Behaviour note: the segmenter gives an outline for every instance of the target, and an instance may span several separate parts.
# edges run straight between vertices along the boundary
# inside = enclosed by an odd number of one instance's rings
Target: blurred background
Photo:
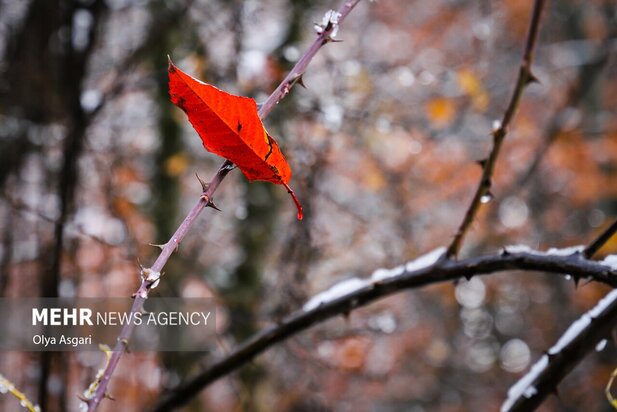
[[[109,388],[116,401],[104,401],[100,410],[142,411],[160,396],[263,327],[300,308],[310,296],[347,277],[367,277],[376,268],[394,266],[451,241],[481,176],[477,162],[488,154],[494,121],[501,118],[515,82],[533,1],[381,0],[361,2],[339,29],[337,40],[320,50],[304,77],[307,90],[297,86],[264,122],[270,134],[276,137],[294,172],[291,184],[305,207],[305,220],[296,222],[294,206],[282,186],[248,182],[238,170],[231,173],[214,197],[222,212],[206,209],[169,263],[155,296],[215,297],[219,305],[217,351],[209,353],[139,353],[124,355]],[[202,192],[194,173],[208,179],[223,161],[206,151],[183,113],[169,102],[167,87],[167,54],[182,70],[227,91],[264,101],[315,37],[314,26],[328,9],[338,9],[340,1],[232,0],[0,0],[0,296],[130,296],[138,287],[138,264],[151,265],[158,250],[148,244],[164,244]],[[510,385],[587,309],[608,291],[606,287],[540,274],[510,272],[398,294],[302,333],[204,390],[185,410],[192,411],[474,411],[498,409]],[[541,82],[527,89],[497,165],[492,201],[483,206],[462,250],[462,257],[496,252],[506,244],[525,244],[538,249],[586,244],[617,215],[617,5],[611,0],[564,0],[549,2],[543,18],[533,71]],[[47,411],[78,410],[81,394],[92,380],[104,357],[99,353],[10,353],[0,353],[0,371]],[[560,391],[540,408],[544,411],[612,410],[602,391],[617,363],[613,341],[602,351],[591,354],[560,386]],[[0,410],[18,410],[18,401],[1,395]],[[611,240],[598,256],[617,252],[617,239]]]

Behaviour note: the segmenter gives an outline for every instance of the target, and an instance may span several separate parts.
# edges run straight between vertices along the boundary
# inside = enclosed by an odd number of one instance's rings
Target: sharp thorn
[[[122,339],[121,341],[124,345],[124,349],[126,353],[131,353],[129,346],[128,340],[126,339]]]
[[[209,201],[206,206],[206,207],[210,207],[218,211],[222,212],[222,210],[214,203],[213,199],[209,199]]]
[[[113,401],[117,400],[113,397],[110,393],[106,392],[104,396],[106,398]]]
[[[165,244],[157,244],[149,243],[150,246],[156,247],[162,250],[163,250],[163,248],[167,245]],[[143,269],[143,265],[142,267],[140,263],[140,265]]]
[[[530,71],[528,71],[526,78],[526,85],[532,84],[533,83],[540,83],[539,79]]]
[[[306,89],[307,89],[306,85],[304,83],[303,78],[303,74],[300,74],[294,79],[293,83],[296,84],[297,84]]]
[[[481,160],[477,160],[476,163],[477,164],[482,168],[484,168],[485,167],[487,163],[487,159],[479,159]]]
[[[206,182],[202,179],[200,177],[196,172],[195,174],[202,187],[202,191],[204,192],[207,191],[208,187],[209,187],[209,183]]]

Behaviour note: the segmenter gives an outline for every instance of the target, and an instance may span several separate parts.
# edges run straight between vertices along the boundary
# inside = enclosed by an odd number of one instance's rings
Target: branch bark
[[[235,168],[232,162],[226,160],[218,170],[207,186],[198,201],[193,207],[167,243],[163,246],[160,254],[150,269],[142,270],[142,282],[135,295],[131,313],[141,312],[150,290],[159,281],[161,272],[170,257],[180,244],[199,215],[204,208],[211,205],[213,195],[228,173]],[[359,0],[348,0],[339,8],[337,22],[332,24],[328,23],[317,36],[311,45],[282,82],[260,107],[259,116],[263,119],[268,115],[276,104],[287,95],[296,82],[301,81],[303,75],[312,59],[323,46],[332,40],[330,36],[344,20],[354,7],[358,4]],[[106,366],[100,381],[92,398],[88,400],[88,412],[94,412],[106,396],[109,383],[122,354],[128,347],[128,343],[134,329],[134,324],[127,323],[123,328],[118,338],[111,357]]]
[[[482,174],[477,189],[453,240],[446,251],[448,257],[457,257],[465,237],[475,218],[484,199],[493,197],[490,192],[494,170],[503,142],[507,133],[507,129],[513,119],[520,102],[525,87],[537,80],[530,70],[533,58],[533,52],[535,47],[539,29],[541,13],[545,2],[544,0],[535,0],[528,32],[526,44],[514,90],[509,103],[500,124],[493,132],[493,146],[487,159],[480,162],[483,168]]]
[[[617,271],[597,262],[585,259],[581,253],[564,256],[530,253],[510,253],[506,250],[500,254],[457,261],[444,257],[431,266],[411,272],[406,270],[401,274],[381,281],[368,283],[367,286],[334,300],[322,304],[314,309],[306,311],[300,310],[283,319],[280,323],[267,327],[242,344],[226,356],[211,364],[208,368],[161,400],[152,410],[156,412],[168,411],[183,405],[211,383],[248,363],[255,357],[280,342],[314,325],[336,316],[349,313],[354,309],[403,290],[419,288],[433,284],[509,270],[534,271],[556,274],[568,274],[574,277],[590,278],[617,288]]]

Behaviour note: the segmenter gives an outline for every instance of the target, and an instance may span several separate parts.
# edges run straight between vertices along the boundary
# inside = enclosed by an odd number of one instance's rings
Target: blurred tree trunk
[[[45,262],[40,284],[40,297],[57,297],[62,270],[62,262],[64,247],[64,230],[68,217],[72,212],[76,188],[78,184],[78,161],[84,145],[85,135],[90,119],[81,105],[82,84],[86,75],[86,67],[95,43],[99,28],[105,16],[106,6],[104,0],[96,0],[86,4],[75,1],[49,0],[32,0],[22,25],[8,41],[7,51],[4,59],[7,69],[5,74],[7,80],[1,93],[0,102],[2,110],[16,117],[37,123],[60,122],[67,126],[63,146],[63,164],[56,185],[60,208],[60,215],[54,227],[53,244],[43,245]],[[66,359],[54,353],[44,352],[41,358],[41,368],[38,403],[46,411],[66,411],[65,387],[66,379]],[[10,159],[0,171],[0,183],[4,183],[9,175],[19,170],[26,155],[35,148],[25,138],[24,134],[8,141],[8,150],[2,153]],[[49,378],[55,373],[62,382],[59,392],[49,393]]]

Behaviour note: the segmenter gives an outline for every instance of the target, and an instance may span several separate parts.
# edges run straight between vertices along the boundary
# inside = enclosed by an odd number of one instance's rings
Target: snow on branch
[[[440,257],[444,255],[445,251],[445,247],[440,247],[428,253],[393,269],[384,269],[382,268],[375,270],[369,279],[360,279],[356,277],[344,280],[335,284],[328,289],[315,295],[305,303],[302,310],[309,311],[321,305],[350,294],[358,290],[389,278],[397,277],[407,272],[414,272],[425,268],[435,264]]]
[[[593,349],[602,350],[605,346],[605,339],[617,322],[617,290],[614,290],[598,302],[596,306],[584,314],[570,326],[553,347],[552,347],[531,367],[529,372],[509,389],[507,398],[501,408],[501,412],[522,411],[534,410],[549,395],[553,393],[558,383],[580,362],[584,355]],[[614,272],[617,267],[611,268]]]
[[[510,270],[540,272],[562,276],[568,274],[573,277],[594,280],[617,288],[617,267],[610,266],[605,262],[598,262],[587,259],[580,253],[565,255],[561,253],[547,254],[531,250],[516,252],[508,250],[498,254],[461,260],[455,260],[445,257],[445,248],[438,248],[406,264],[390,269],[377,269],[371,276],[364,279],[356,277],[336,284],[326,291],[318,294],[307,302],[302,309],[290,315],[279,322],[266,327],[225,356],[212,363],[194,378],[172,391],[155,406],[153,410],[158,412],[167,411],[185,404],[203,389],[213,382],[250,362],[253,358],[290,337],[315,325],[342,314],[347,314],[357,307],[365,306],[378,299],[409,289],[415,289],[434,284]],[[599,319],[603,314],[596,316],[597,312],[590,312],[591,319]],[[534,395],[527,385],[522,394]],[[560,354],[551,356],[560,356],[568,350],[564,349]],[[602,305],[616,306],[609,302]],[[593,338],[593,344],[600,340]],[[539,393],[542,387],[536,386]]]

